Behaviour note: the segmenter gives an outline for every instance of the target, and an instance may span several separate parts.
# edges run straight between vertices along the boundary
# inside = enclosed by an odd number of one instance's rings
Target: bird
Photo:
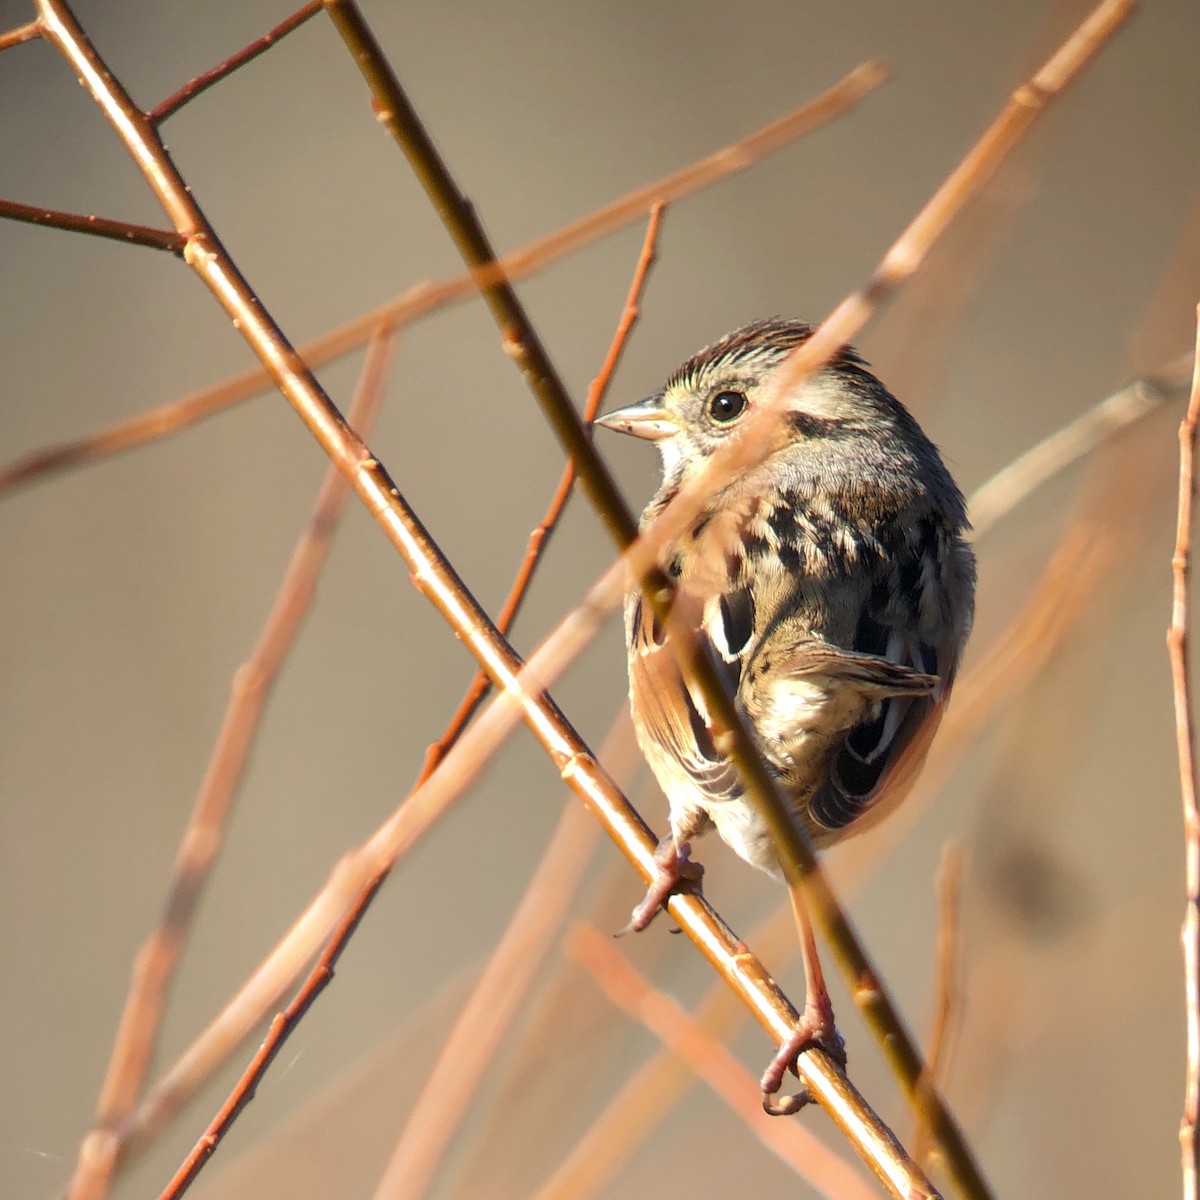
[[[766,435],[762,460],[717,484],[684,531],[660,551],[659,567],[674,586],[673,608],[667,621],[636,581],[625,596],[625,620],[631,713],[639,745],[668,801],[670,829],[655,855],[658,872],[629,927],[644,930],[677,890],[698,887],[702,866],[690,859],[691,840],[713,828],[741,859],[781,879],[782,870],[767,824],[746,794],[698,688],[689,681],[671,644],[671,629],[687,629],[725,678],[755,745],[814,848],[823,849],[878,822],[910,789],[941,719],[972,627],[976,570],[964,498],[932,441],[854,349],[845,345],[822,367],[787,392]],[[662,483],[640,518],[645,529],[768,399],[776,371],[814,332],[804,321],[772,317],[737,328],[690,357],[650,397],[599,417],[599,426],[654,442],[662,458]],[[764,1107],[771,1113],[793,1112],[806,1098],[773,1099],[800,1052],[815,1042],[845,1061],[809,922],[801,920],[806,996],[804,1014],[762,1076]]]

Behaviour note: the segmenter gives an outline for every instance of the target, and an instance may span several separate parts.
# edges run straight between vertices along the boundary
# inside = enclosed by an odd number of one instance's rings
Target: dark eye
[[[729,423],[738,418],[744,410],[747,404],[747,400],[744,393],[732,390],[723,390],[714,395],[709,402],[708,411],[712,419],[720,423]]]

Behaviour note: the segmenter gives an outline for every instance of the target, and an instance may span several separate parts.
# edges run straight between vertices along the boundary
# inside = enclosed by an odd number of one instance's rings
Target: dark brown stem
[[[44,208],[9,200],[0,200],[0,218],[7,219],[115,240],[128,244],[150,247],[182,257],[186,239],[174,230],[160,229],[112,219]]]
[[[151,123],[159,125],[197,96],[269,49],[281,39],[315,16],[322,7],[321,0],[311,1],[265,34],[217,65],[193,79],[146,114]]]
[[[325,7],[371,90],[375,115],[400,146],[469,268],[493,267],[498,257],[470,202],[460,190],[411,103],[373,33],[354,0],[325,0]],[[628,545],[637,534],[637,522],[602,460],[592,450],[589,438],[557,371],[509,281],[502,276],[479,284],[499,330],[504,350],[517,365],[579,477],[580,485],[620,549]]]

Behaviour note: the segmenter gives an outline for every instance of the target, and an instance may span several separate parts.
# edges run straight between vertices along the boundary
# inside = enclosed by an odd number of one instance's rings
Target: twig
[[[158,1087],[136,1118],[123,1129],[117,1143],[123,1160],[128,1155],[131,1136],[158,1126],[181,1107],[201,1079],[207,1077],[223,1059],[222,1050],[231,1050],[262,1017],[298,974],[309,953],[285,943],[273,953],[274,967],[266,963],[227,1008],[234,1025],[219,1020],[185,1056],[186,1070],[181,1063],[167,1083]],[[252,1095],[263,1073],[333,973],[331,967],[367,910],[386,873],[367,880],[286,1014],[274,1023],[263,1046],[236,1084],[229,1099],[204,1136],[208,1154],[245,1105],[237,1098]],[[590,387],[584,417],[589,420],[598,411],[638,315],[640,299],[653,264],[664,206],[654,205],[627,298],[605,361]],[[571,466],[568,462],[543,520],[533,533],[498,622],[499,630],[507,633],[570,495]],[[482,672],[474,680],[441,737],[429,747],[415,788],[425,782],[459,737],[490,686]]]
[[[624,548],[637,534],[637,523],[603,460],[591,450],[589,438],[554,364],[507,277],[497,271],[496,254],[474,208],[458,186],[414,108],[355,0],[325,0],[325,7],[371,91],[374,114],[400,146],[477,283],[501,333],[504,348],[516,364],[562,448],[573,463],[581,487],[619,548]]]
[[[976,540],[980,539],[1019,503],[1050,478],[1136,422],[1186,392],[1192,359],[1190,353],[1174,360],[1152,375],[1135,381],[1086,411],[1011,462],[974,493],[969,507]]]
[[[322,7],[321,0],[311,0],[264,35],[249,44],[214,67],[193,79],[146,114],[150,122],[156,125],[161,124],[194,98],[269,49],[281,39],[316,15]]]
[[[310,521],[295,548],[258,641],[246,662],[235,672],[230,698],[178,853],[160,923],[140,949],[96,1112],[94,1129],[84,1138],[70,1192],[72,1200],[104,1196],[118,1159],[117,1129],[130,1117],[141,1091],[174,974],[205,885],[222,846],[225,826],[275,680],[299,632],[348,498],[348,487],[337,469],[330,465],[321,484]],[[357,428],[370,431],[381,404],[394,341],[389,334],[369,344],[350,414]]]
[[[645,1025],[728,1105],[758,1139],[819,1192],[832,1200],[869,1199],[872,1193],[848,1164],[826,1147],[801,1123],[774,1120],[763,1114],[757,1082],[725,1047],[711,1036],[697,1019],[664,994],[651,987],[611,941],[592,926],[575,922],[565,940],[565,952],[590,974],[611,1001],[629,1016]],[[847,1123],[833,1115],[849,1142],[895,1198],[936,1197],[936,1191],[859,1095],[848,1108],[854,1119]]]
[[[656,258],[657,243],[665,208],[660,202],[651,207],[642,247],[618,325],[599,373],[593,378],[583,410],[583,421],[590,427],[602,404],[633,327],[640,314],[640,303],[650,269]],[[569,459],[564,467],[554,494],[541,521],[528,538],[525,555],[496,620],[498,631],[507,634],[520,610],[533,576],[572,492],[575,476],[574,461]],[[437,764],[490,691],[491,684],[485,672],[479,670],[443,736],[427,750],[426,774]]]
[[[1177,749],[1184,820],[1186,904],[1181,936],[1184,967],[1186,1010],[1186,1075],[1183,1114],[1179,1131],[1184,1200],[1196,1200],[1200,1192],[1200,805],[1197,801],[1193,714],[1188,659],[1188,629],[1193,502],[1196,488],[1194,462],[1200,413],[1200,307],[1197,308],[1198,327],[1193,382],[1187,412],[1180,428],[1180,477],[1176,537],[1173,558],[1173,592],[1172,617],[1167,639],[1173,685]]]
[[[864,64],[814,100],[683,169],[625,195],[594,212],[501,258],[493,269],[465,273],[440,282],[417,284],[396,298],[299,347],[301,356],[311,366],[319,366],[355,350],[379,329],[401,326],[439,307],[473,298],[478,293],[477,279],[489,279],[492,270],[513,281],[527,277],[559,258],[640,219],[655,202],[670,203],[746,168],[778,150],[858,100],[885,77],[880,64]],[[175,432],[275,386],[274,377],[261,366],[87,436],[41,447],[0,468],[0,492],[64,469],[131,448]]]
[[[939,913],[933,1015],[926,1059],[926,1072],[918,1088],[917,1120],[913,1141],[913,1159],[929,1169],[932,1149],[927,1118],[923,1110],[924,1095],[929,1087],[939,1088],[945,1076],[952,1031],[952,1022],[958,1002],[960,916],[960,899],[963,864],[962,846],[949,844],[944,847],[936,882]]]
[[[426,1194],[453,1134],[481,1078],[490,1067],[502,1035],[516,1015],[566,915],[567,906],[596,845],[597,827],[573,802],[563,811],[558,825],[503,935],[494,947],[470,997],[464,1005],[416,1101],[374,1195],[377,1200],[416,1200]],[[624,721],[620,731],[629,737]]]
[[[22,44],[41,36],[41,27],[39,22],[35,20],[24,25],[9,30],[0,35],[0,51]]]
[[[0,199],[0,218],[86,234],[166,251],[181,258],[187,239],[174,230],[160,229],[118,220],[51,209]]]

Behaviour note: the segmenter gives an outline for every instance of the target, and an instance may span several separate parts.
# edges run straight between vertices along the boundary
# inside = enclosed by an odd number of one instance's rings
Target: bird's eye
[[[709,403],[708,410],[712,419],[719,423],[730,423],[739,417],[746,407],[747,399],[744,393],[732,390],[723,390],[714,395]]]

